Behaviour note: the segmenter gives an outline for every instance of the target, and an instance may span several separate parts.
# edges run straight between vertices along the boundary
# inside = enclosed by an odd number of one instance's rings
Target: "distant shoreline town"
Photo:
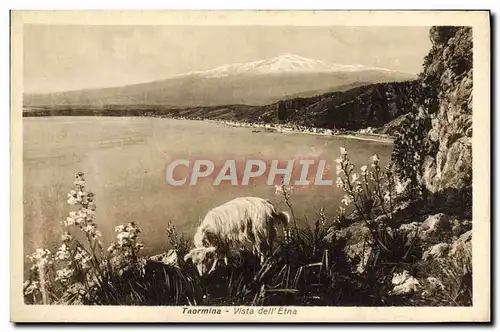
[[[247,128],[253,128],[255,133],[266,132],[288,133],[297,134],[297,133],[321,136],[352,139],[385,143],[393,143],[393,138],[388,134],[375,133],[377,128],[369,127],[356,130],[335,129],[286,123],[247,121],[242,120],[238,121],[233,120],[215,119],[200,117],[179,116],[171,115],[158,115],[153,112],[143,112],[136,114],[117,114],[113,112],[106,114],[101,113],[97,114],[91,111],[85,112],[67,112],[56,110],[45,109],[33,111],[33,109],[28,108],[23,111],[23,117],[71,116],[126,117],[151,117],[178,120],[205,121],[232,127]]]
[[[341,138],[349,138],[362,140],[392,143],[393,139],[387,134],[379,134],[374,132],[375,128],[369,127],[355,131],[335,130],[326,128],[316,127],[310,127],[306,126],[285,124],[265,123],[255,123],[219,120],[207,120],[233,127],[256,128],[264,129],[266,131],[285,133],[299,133],[322,136],[333,136]],[[260,132],[259,130],[254,132]]]

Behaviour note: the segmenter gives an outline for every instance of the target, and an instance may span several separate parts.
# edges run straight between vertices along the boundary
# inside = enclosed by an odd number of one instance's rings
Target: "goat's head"
[[[187,263],[190,259],[196,267],[200,276],[212,273],[216,268],[218,264],[219,260],[219,255],[215,247],[196,247],[198,248],[191,249],[189,253],[185,255],[184,259]]]

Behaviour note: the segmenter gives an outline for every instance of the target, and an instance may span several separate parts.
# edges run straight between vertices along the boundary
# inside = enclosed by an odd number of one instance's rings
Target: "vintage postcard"
[[[11,11],[11,249],[11,321],[18,322],[490,322],[490,12],[483,11]]]

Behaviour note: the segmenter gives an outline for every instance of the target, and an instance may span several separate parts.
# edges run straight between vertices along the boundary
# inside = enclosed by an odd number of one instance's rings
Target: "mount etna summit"
[[[292,54],[282,54],[271,59],[225,65],[202,71],[194,71],[157,81],[116,87],[99,88],[41,94],[24,94],[24,106],[55,106],[72,105],[96,107],[110,105],[158,105],[176,107],[211,106],[234,104],[255,105],[263,105],[294,97],[308,97],[329,92],[342,91],[355,87],[374,83],[403,81],[416,78],[413,74],[399,72],[383,68],[369,67],[357,64],[351,65],[344,65],[311,59]]]

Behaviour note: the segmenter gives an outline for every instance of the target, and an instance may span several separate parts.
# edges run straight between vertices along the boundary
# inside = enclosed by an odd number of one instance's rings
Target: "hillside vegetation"
[[[308,98],[298,97],[263,106],[233,105],[206,107],[177,108],[165,106],[140,106],[110,105],[99,107],[80,106],[74,105],[29,108],[25,108],[24,116],[46,116],[50,115],[83,116],[146,116],[197,119],[225,120],[252,123],[282,123],[320,128],[353,130],[368,127],[379,127],[410,111],[414,101],[412,93],[415,81],[372,84],[352,88],[352,85],[341,87],[347,91],[339,91]]]

